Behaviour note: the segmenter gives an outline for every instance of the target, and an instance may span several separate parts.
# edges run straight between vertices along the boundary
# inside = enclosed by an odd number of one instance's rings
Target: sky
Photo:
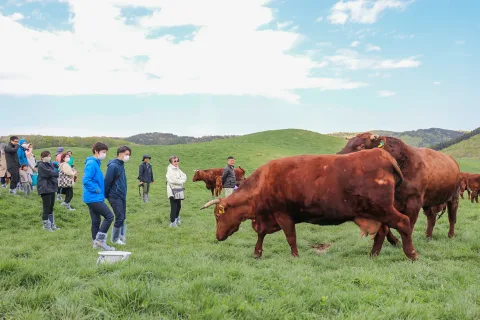
[[[0,135],[27,134],[124,137],[145,132],[165,132],[190,136],[244,134],[274,129],[297,128],[323,133],[338,132],[357,132],[377,129],[401,131],[435,127],[456,130],[472,130],[480,126],[477,114],[480,93],[478,80],[480,45],[480,2],[475,0],[189,0],[0,0]]]

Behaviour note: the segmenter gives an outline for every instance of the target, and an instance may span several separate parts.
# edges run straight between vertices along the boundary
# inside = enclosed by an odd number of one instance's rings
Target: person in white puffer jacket
[[[181,201],[183,200],[184,196],[183,197],[184,183],[186,182],[187,178],[186,174],[179,169],[179,158],[176,156],[171,156],[169,159],[169,165],[167,169],[166,180],[167,178],[167,195],[170,201],[171,210],[170,215],[170,227],[177,227],[181,224],[180,219]]]

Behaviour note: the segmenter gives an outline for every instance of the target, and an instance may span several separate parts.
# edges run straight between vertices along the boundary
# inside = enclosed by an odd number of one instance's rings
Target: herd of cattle
[[[205,204],[201,209],[215,205],[214,213],[216,218],[216,236],[219,241],[225,240],[239,229],[241,223],[248,219],[252,220],[252,226],[259,236],[253,255],[257,258],[262,256],[264,236],[280,230],[284,231],[293,256],[298,256],[295,225],[303,222],[320,225],[336,225],[351,221],[358,225],[363,236],[371,235],[374,240],[371,256],[379,255],[385,238],[393,245],[400,243],[389,228],[395,228],[401,236],[404,253],[411,261],[419,258],[412,242],[412,234],[421,208],[427,218],[426,236],[430,239],[438,216],[448,210],[449,238],[454,236],[459,198],[467,190],[469,199],[478,203],[478,195],[480,191],[480,175],[460,172],[459,165],[452,156],[427,148],[417,148],[408,145],[398,138],[362,133],[350,139],[344,148],[335,155],[302,155],[282,158],[270,161],[257,169],[246,179],[243,168],[235,168],[238,189],[227,198],[216,198]],[[204,181],[214,197],[220,195],[222,169],[196,170],[193,181]]]

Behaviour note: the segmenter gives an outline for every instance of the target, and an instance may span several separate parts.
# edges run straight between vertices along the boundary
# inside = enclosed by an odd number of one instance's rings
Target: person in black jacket
[[[225,192],[225,197],[227,197],[232,194],[234,189],[236,185],[236,178],[234,170],[235,159],[231,156],[227,158],[227,164],[223,171],[222,178],[222,182],[223,188]]]
[[[126,217],[126,206],[127,186],[127,182],[124,164],[130,159],[131,149],[127,146],[122,146],[117,149],[117,158],[109,161],[104,181],[105,188],[104,193],[110,204],[115,214],[115,223],[112,232],[111,241],[116,244],[122,245],[126,245],[126,225],[125,221]]]
[[[154,179],[152,166],[149,162],[151,158],[149,155],[144,155],[143,158],[142,163],[139,167],[139,174],[138,179],[143,187],[143,200],[146,204],[148,202],[148,198],[150,186],[150,183],[154,183]]]
[[[59,173],[54,167],[51,162],[51,155],[49,151],[43,151],[41,154],[41,161],[38,165],[38,176],[37,189],[39,194],[42,198],[43,206],[43,213],[42,217],[43,225],[43,229],[50,231],[55,231],[60,229],[55,226],[54,214],[53,210],[55,201],[55,193],[58,189],[58,181]]]
[[[20,180],[20,175],[19,171],[20,169],[20,165],[18,157],[19,142],[19,138],[15,136],[11,136],[9,144],[5,146],[5,155],[7,166],[7,171],[11,174],[10,189],[10,194],[16,195],[17,186]]]

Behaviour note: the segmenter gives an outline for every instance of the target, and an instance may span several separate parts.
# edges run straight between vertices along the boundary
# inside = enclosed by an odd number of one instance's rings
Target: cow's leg
[[[426,235],[427,239],[431,239],[432,238],[433,230],[435,226],[436,222],[436,214],[434,214],[430,207],[427,215],[426,213],[427,219],[427,224]]]
[[[451,238],[454,236],[455,232],[455,226],[457,214],[458,206],[458,196],[457,196],[451,201],[447,202],[448,213],[449,223],[449,230],[448,237]]]
[[[388,230],[386,236],[389,243],[394,246],[397,246],[400,241],[399,240],[392,232],[391,229],[386,226],[385,226],[387,229]]]
[[[470,195],[471,203],[474,203],[475,199],[476,195],[477,197],[477,193],[476,191],[472,191]]]
[[[254,254],[254,258],[261,258],[263,251],[263,242],[266,235],[266,233],[258,233],[258,239],[255,248]]]
[[[412,237],[412,228],[410,224],[410,220],[407,216],[400,213],[394,208],[389,209],[385,218],[382,218],[382,222],[386,224],[390,227],[395,228],[400,234],[402,238],[402,243],[404,252],[407,257],[412,260],[417,260],[418,256],[413,246]]]
[[[460,196],[462,199],[463,201],[464,197],[464,192],[462,192],[461,191]]]
[[[210,189],[212,196],[213,198],[214,196],[214,188]]]
[[[287,214],[279,213],[275,213],[275,218],[278,224],[284,232],[288,242],[291,248],[291,252],[292,256],[297,257],[299,256],[296,241],[296,235],[295,224],[293,220]]]
[[[377,256],[380,252],[387,233],[388,232],[392,233],[391,232],[387,225],[383,224],[382,225],[375,236],[374,240],[374,244],[371,251],[370,256],[373,257]]]

